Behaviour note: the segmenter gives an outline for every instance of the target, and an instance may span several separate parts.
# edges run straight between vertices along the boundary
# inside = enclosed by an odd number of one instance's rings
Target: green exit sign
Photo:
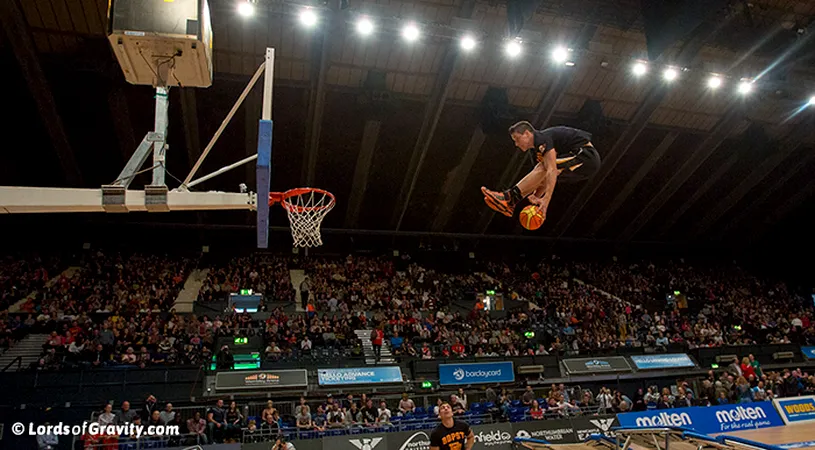
[[[493,290],[487,290],[486,293],[488,295],[495,295],[495,291]]]
[[[431,381],[423,381],[422,384],[422,388],[426,389],[430,389],[433,387]]]
[[[235,337],[234,340],[234,344],[237,345],[244,345],[248,343],[248,338],[244,337]]]
[[[239,295],[250,295],[252,294],[252,290],[250,289],[240,289],[239,293],[241,294]]]

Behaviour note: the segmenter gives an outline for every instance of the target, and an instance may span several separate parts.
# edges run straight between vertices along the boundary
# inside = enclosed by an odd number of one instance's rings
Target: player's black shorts
[[[562,170],[558,178],[558,182],[563,181],[567,182],[587,180],[593,176],[599,171],[601,164],[601,160],[599,155],[594,147],[590,145],[586,145],[572,152],[573,154],[561,157],[559,154],[557,161],[557,168]]]

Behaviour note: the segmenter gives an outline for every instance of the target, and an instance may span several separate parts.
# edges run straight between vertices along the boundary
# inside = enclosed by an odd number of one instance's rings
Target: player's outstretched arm
[[[471,429],[470,432],[466,439],[465,450],[471,450],[474,444],[474,433]]]

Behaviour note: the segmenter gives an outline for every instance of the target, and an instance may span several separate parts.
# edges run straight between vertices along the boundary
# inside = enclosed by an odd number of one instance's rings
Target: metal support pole
[[[265,72],[263,95],[262,113],[258,129],[258,147],[256,171],[257,193],[257,219],[256,223],[257,243],[257,248],[268,248],[269,222],[269,199],[271,170],[272,135],[273,131],[272,112],[272,103],[274,68],[274,49],[267,47],[264,64]]]
[[[152,186],[165,186],[166,160],[166,151],[167,147],[166,143],[168,122],[169,87],[160,86],[156,88],[156,105],[154,131],[160,138],[153,143],[153,169]]]
[[[263,99],[261,120],[272,120],[272,104],[273,88],[274,68],[275,50],[272,48],[267,48],[265,56],[265,73],[263,95]]]
[[[256,159],[259,155],[255,154],[250,156],[232,164],[221,168],[216,171],[204,176],[189,183],[187,186],[189,188],[201,183],[214,177],[221,174],[240,166]]]

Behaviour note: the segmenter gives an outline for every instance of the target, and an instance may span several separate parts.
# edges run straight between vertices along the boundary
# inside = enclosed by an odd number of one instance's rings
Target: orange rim
[[[335,203],[335,198],[333,194],[325,190],[317,188],[295,188],[284,192],[271,192],[269,195],[269,205],[272,206],[276,203],[280,203],[282,207],[288,211],[299,213],[329,209],[333,207]],[[323,194],[331,200],[326,204],[317,206],[305,207],[293,204],[288,199],[304,195],[312,193]]]

